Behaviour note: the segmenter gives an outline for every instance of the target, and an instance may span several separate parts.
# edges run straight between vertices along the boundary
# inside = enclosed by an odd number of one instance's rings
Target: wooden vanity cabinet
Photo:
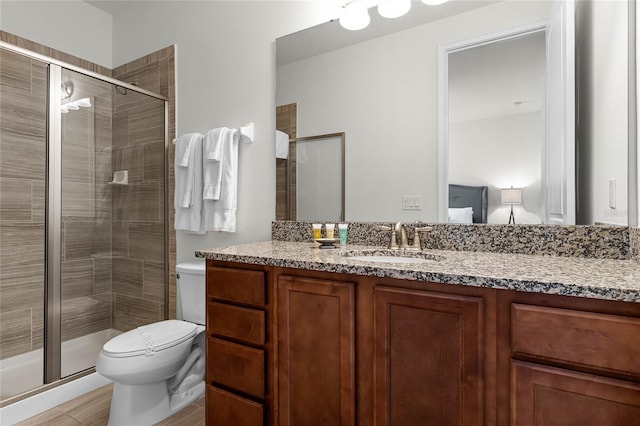
[[[374,393],[375,425],[482,425],[484,421],[483,339],[484,333],[483,298],[379,286],[375,288],[375,389]]]
[[[355,314],[354,283],[322,279],[313,279],[281,274],[278,278],[278,349],[279,425],[285,426],[308,425],[332,425],[355,426],[356,418],[355,393]]]
[[[207,425],[282,425],[292,426],[375,425],[516,425],[520,426],[611,425],[640,426],[640,304],[495,289],[222,262],[207,261]]]
[[[518,295],[509,305],[510,315],[510,424],[519,426],[592,425],[640,425],[640,305],[554,296]]]
[[[219,262],[207,261],[206,374],[206,417],[207,425],[219,425],[256,426],[265,424],[269,415],[268,402],[272,396],[267,375],[267,353],[271,345],[267,328],[270,309],[269,271],[264,268],[235,265]]]

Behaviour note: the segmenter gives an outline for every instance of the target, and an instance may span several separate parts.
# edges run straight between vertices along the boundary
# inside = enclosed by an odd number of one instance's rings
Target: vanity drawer
[[[518,304],[512,304],[511,315],[512,323],[511,340],[514,357],[520,354],[609,371],[618,372],[640,376],[640,318],[629,317],[605,314]]]
[[[208,384],[217,383],[259,398],[264,398],[265,388],[265,361],[264,350],[248,347],[214,338],[207,338],[207,358],[206,379]]]
[[[263,425],[264,421],[264,409],[262,404],[249,400],[217,388],[212,386],[207,386],[207,399],[206,403],[207,407],[207,425],[216,426],[226,426],[230,425],[243,426],[256,426]]]
[[[263,307],[266,302],[266,296],[264,272],[230,268],[224,268],[209,266],[207,276],[207,293],[208,297],[220,300]]]
[[[252,344],[261,345],[265,345],[265,312],[261,310],[241,307],[219,303],[211,302],[207,308],[207,328],[209,335],[216,335],[239,340]]]

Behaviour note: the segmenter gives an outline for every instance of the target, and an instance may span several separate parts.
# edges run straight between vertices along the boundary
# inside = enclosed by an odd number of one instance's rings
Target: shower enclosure
[[[167,103],[165,98],[142,89],[1,42],[0,52],[0,401],[7,403],[24,393],[91,370],[100,349],[107,340],[124,331],[167,317],[167,254],[166,195]]]

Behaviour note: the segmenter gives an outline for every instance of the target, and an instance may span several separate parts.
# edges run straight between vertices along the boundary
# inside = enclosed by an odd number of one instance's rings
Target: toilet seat
[[[173,347],[193,338],[197,334],[198,328],[197,324],[187,322],[179,320],[167,320],[139,327],[119,335],[107,342],[103,347],[102,351],[104,355],[115,358],[121,358],[141,356],[150,356],[157,352]]]

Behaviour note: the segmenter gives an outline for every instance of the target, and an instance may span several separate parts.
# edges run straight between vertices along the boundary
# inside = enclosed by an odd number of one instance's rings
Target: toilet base
[[[189,389],[170,396],[168,390],[166,381],[156,383],[137,385],[127,385],[119,383],[114,383],[108,426],[128,426],[137,425],[141,426],[152,425],[174,414],[203,395],[205,390],[205,384],[202,380]]]

